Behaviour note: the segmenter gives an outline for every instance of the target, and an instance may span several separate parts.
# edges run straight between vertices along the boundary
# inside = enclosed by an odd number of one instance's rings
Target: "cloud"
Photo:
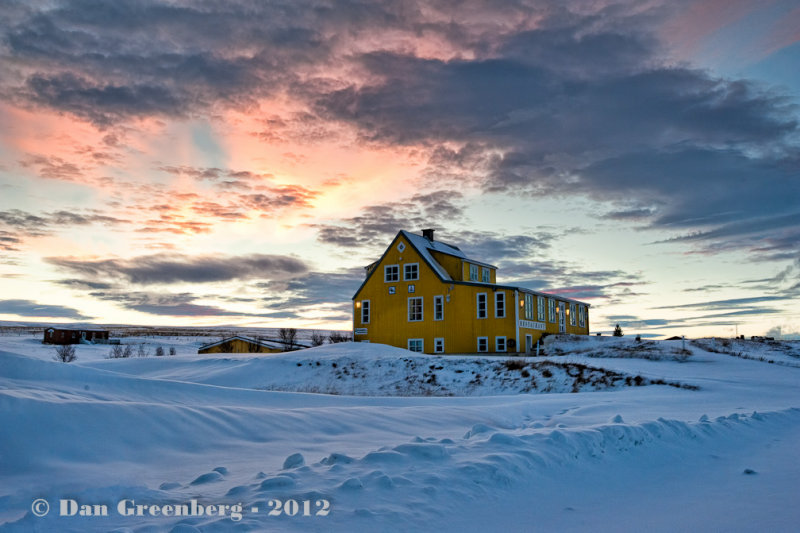
[[[188,256],[177,254],[156,254],[128,259],[114,259],[94,260],[65,257],[47,257],[45,261],[61,269],[91,280],[119,280],[141,285],[147,285],[177,283],[204,283],[251,279],[280,280],[303,274],[309,269],[301,260],[287,256],[256,254],[224,257],[212,256]]]
[[[653,309],[691,309],[714,310],[734,308],[738,306],[750,305],[758,303],[792,300],[793,298],[789,296],[762,296],[758,297],[739,298],[702,302],[656,307]]]
[[[16,299],[10,300],[0,300],[0,314],[7,314],[25,317],[38,317],[61,318],[79,319],[83,320],[93,318],[83,314],[79,311],[72,308],[59,305],[42,304],[31,300]]]
[[[118,288],[108,291],[96,291],[88,294],[99,300],[110,301],[125,309],[158,316],[191,317],[275,317],[269,313],[253,313],[228,310],[216,306],[195,303],[199,297],[189,293],[158,293],[127,290]]]

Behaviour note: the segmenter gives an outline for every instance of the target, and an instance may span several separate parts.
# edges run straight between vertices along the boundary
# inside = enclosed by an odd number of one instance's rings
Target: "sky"
[[[5,1],[0,11],[0,320],[21,322],[274,327],[350,329],[351,299],[364,277],[364,267],[379,257],[399,230],[436,229],[436,238],[460,247],[470,256],[498,266],[498,282],[569,296],[591,304],[591,331],[607,333],[618,323],[626,334],[800,336],[800,0],[492,1],[193,1]]]

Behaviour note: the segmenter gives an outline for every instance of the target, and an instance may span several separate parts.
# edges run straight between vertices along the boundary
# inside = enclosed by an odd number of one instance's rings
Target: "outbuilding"
[[[83,344],[87,343],[96,344],[107,344],[109,341],[109,331],[100,329],[76,328],[51,328],[44,329],[43,344],[57,344],[61,345],[72,344]]]

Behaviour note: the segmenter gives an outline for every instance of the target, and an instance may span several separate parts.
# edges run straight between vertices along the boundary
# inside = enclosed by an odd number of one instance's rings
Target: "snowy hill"
[[[800,369],[790,365],[800,356],[794,343],[729,345],[730,354],[709,339],[686,344],[686,355],[680,342],[598,338],[552,338],[545,358],[425,356],[386,346],[347,343],[276,355],[192,355],[207,338],[135,339],[149,346],[175,346],[180,356],[105,360],[109,346],[78,346],[78,360],[70,365],[51,361],[53,349],[25,337],[0,338],[0,531],[202,530],[363,531],[701,530],[792,531],[800,516],[794,501],[800,487],[796,445],[800,438]],[[162,506],[190,506],[226,505],[224,514],[163,517]],[[62,499],[69,515],[73,504],[105,505],[109,516],[59,516]],[[159,515],[121,516],[116,505],[125,501],[159,506]],[[51,506],[47,516],[36,517],[33,501],[42,497]]]

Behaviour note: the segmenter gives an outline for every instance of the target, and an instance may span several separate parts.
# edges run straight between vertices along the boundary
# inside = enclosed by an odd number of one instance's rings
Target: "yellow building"
[[[449,353],[501,352],[530,353],[536,350],[536,344],[544,334],[564,333],[589,335],[589,304],[555,295],[496,283],[496,266],[469,258],[456,247],[434,240],[433,230],[423,230],[422,236],[401,230],[378,261],[366,267],[366,278],[353,298],[353,332],[355,341],[387,344],[419,352],[440,354]]]
[[[238,336],[229,337],[203,346],[198,349],[198,354],[229,353],[278,353],[286,351],[284,344],[274,340],[256,339],[236,335]],[[297,348],[306,346],[294,345]]]

